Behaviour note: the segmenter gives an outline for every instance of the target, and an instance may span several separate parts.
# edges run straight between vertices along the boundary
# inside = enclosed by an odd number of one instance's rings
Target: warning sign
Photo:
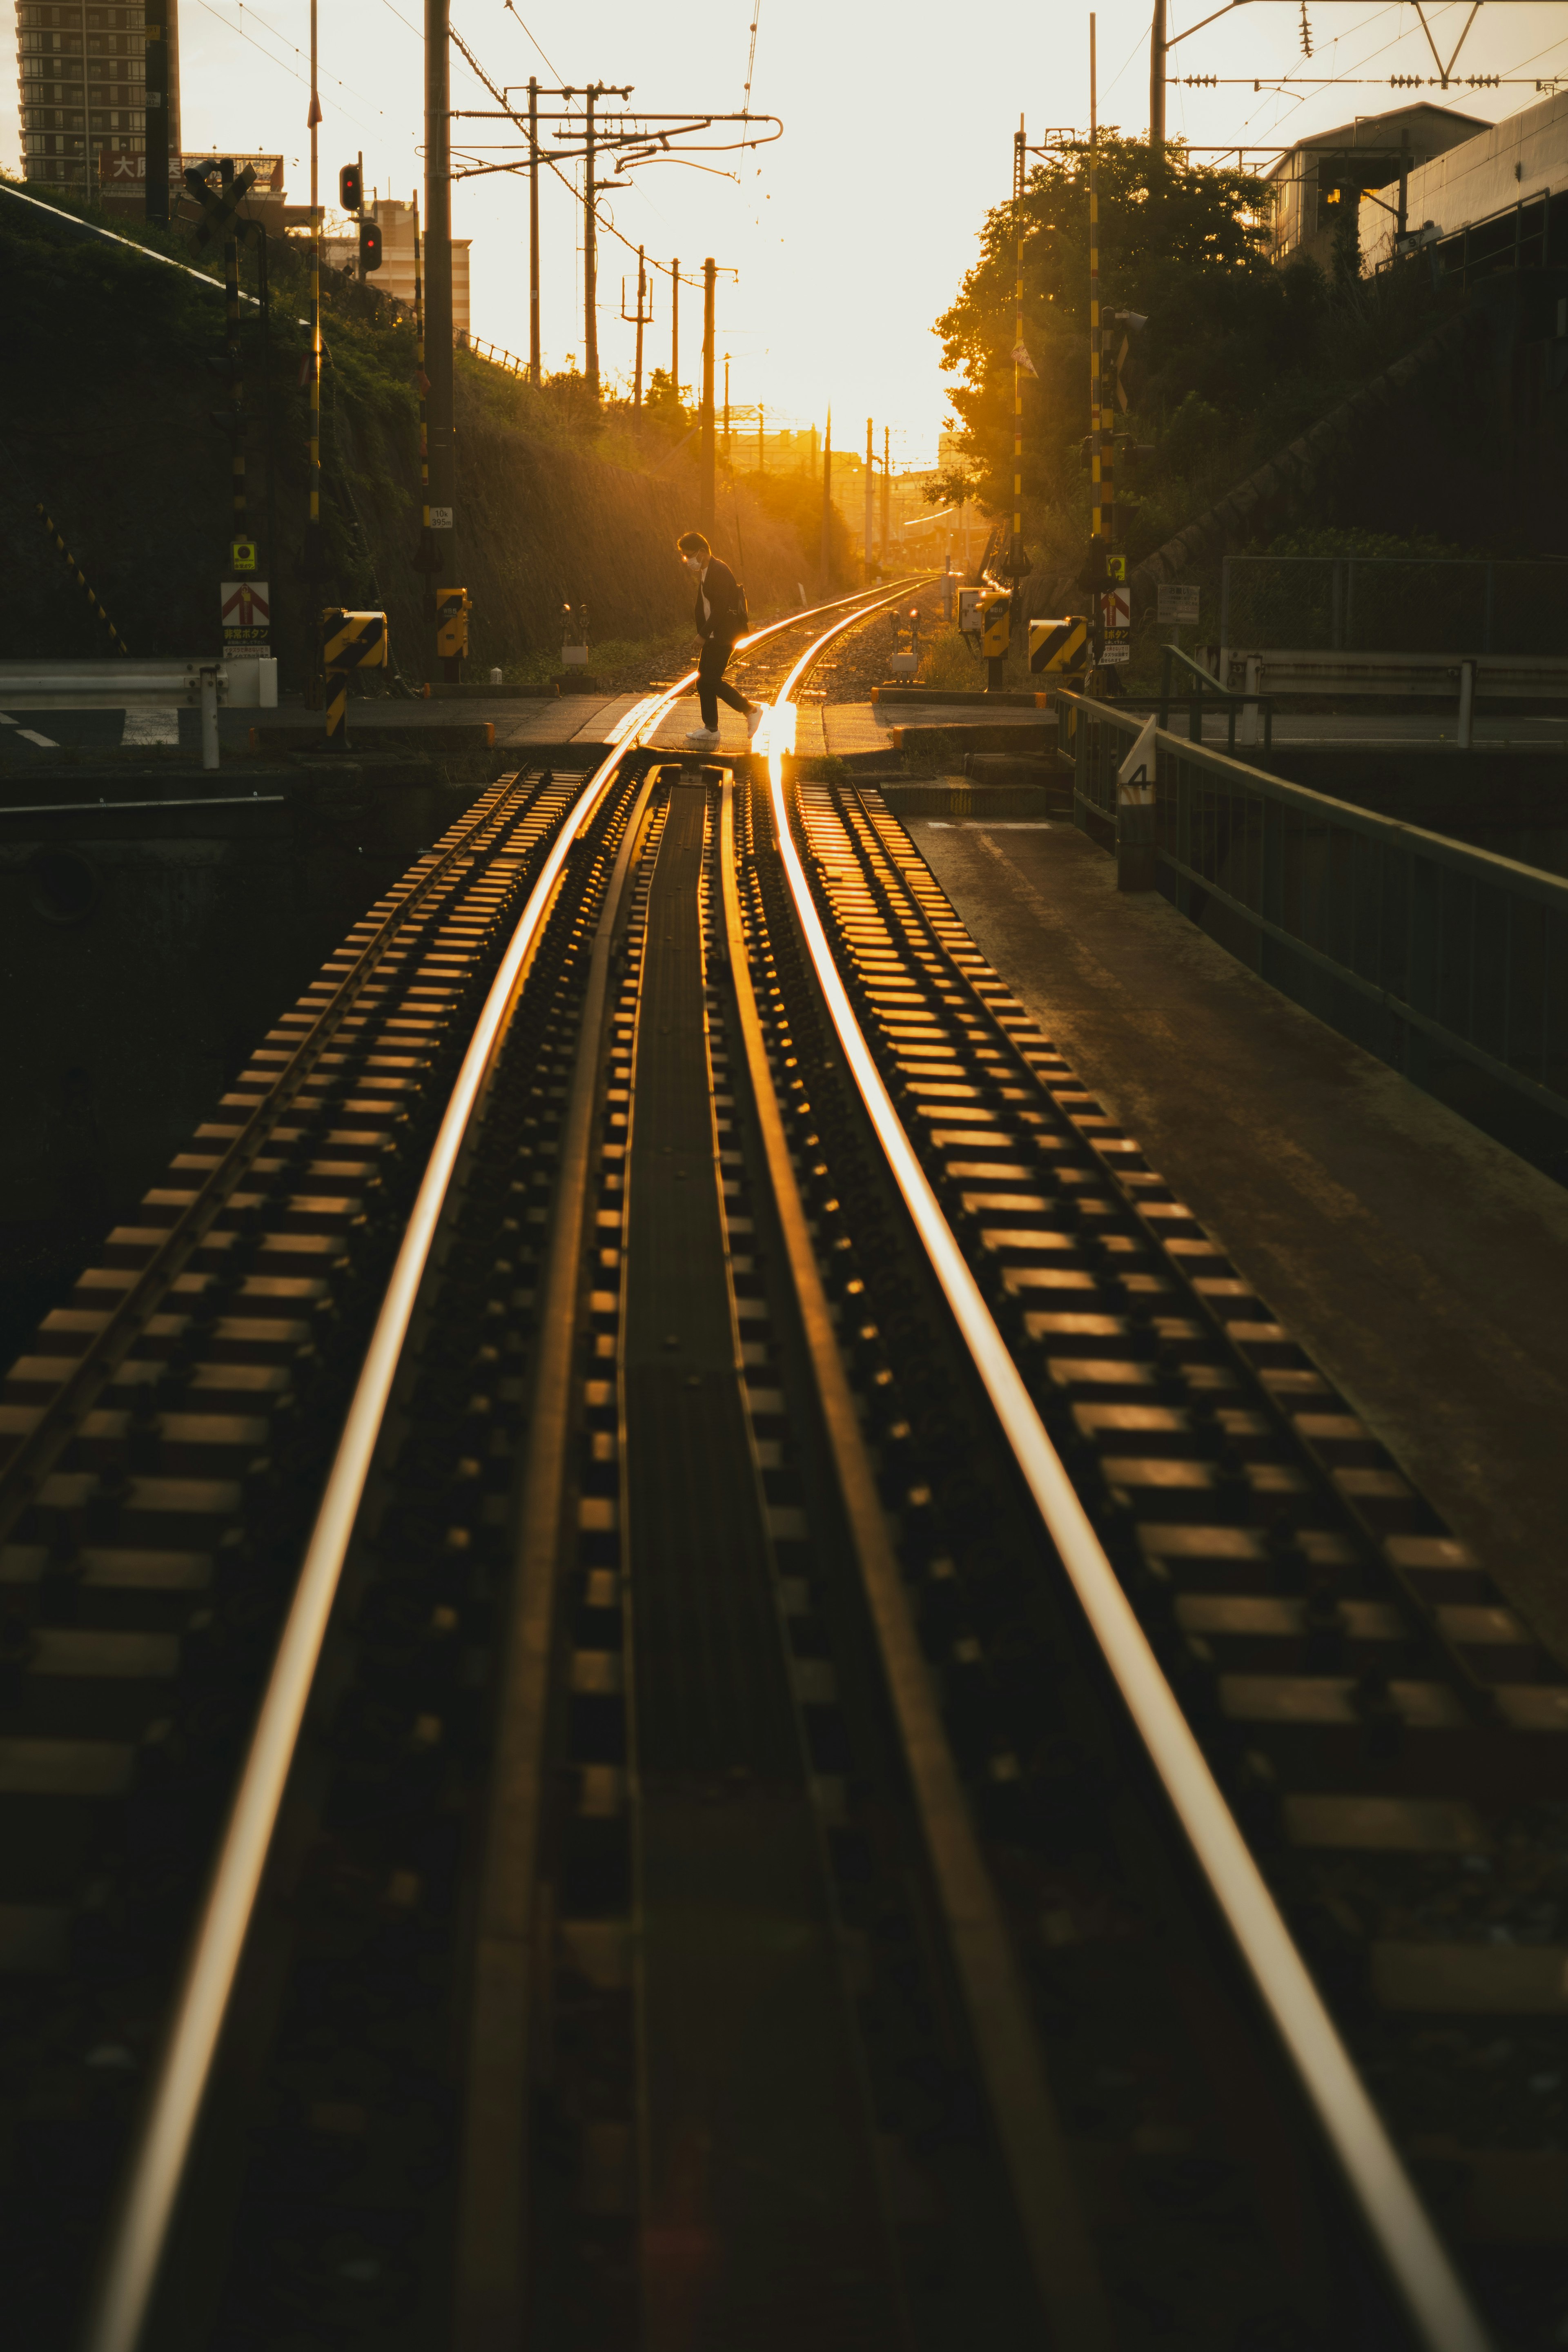
[[[1120,584],[1101,593],[1100,602],[1101,643],[1100,662],[1112,665],[1125,663],[1130,659],[1131,604],[1130,590]]]
[[[267,581],[232,580],[219,583],[224,650],[226,655],[269,656],[269,586]]]

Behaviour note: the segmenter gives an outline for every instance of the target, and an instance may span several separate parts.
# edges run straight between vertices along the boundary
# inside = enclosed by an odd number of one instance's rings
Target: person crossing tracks
[[[702,642],[698,678],[701,724],[687,735],[686,742],[694,749],[714,749],[719,743],[718,704],[721,700],[746,719],[749,740],[754,737],[764,709],[725,682],[723,674],[738,639],[750,628],[744,590],[728,565],[713,554],[704,535],[689,530],[676,542],[684,565],[696,583],[694,622]]]

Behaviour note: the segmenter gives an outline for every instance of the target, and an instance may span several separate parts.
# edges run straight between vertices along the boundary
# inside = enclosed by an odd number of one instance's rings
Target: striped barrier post
[[[1031,619],[1028,625],[1029,667],[1032,674],[1045,674],[1058,677],[1079,674],[1089,666],[1089,626],[1086,617],[1070,615],[1060,618]]]
[[[347,749],[346,711],[349,670],[387,666],[387,627],[384,611],[356,611],[331,606],[322,610],[322,663],[325,678],[326,747],[334,750]]]
[[[37,502],[36,511],[99,620],[103,624],[119,655],[129,656],[129,648],[89,583],[50,514],[41,502]]]

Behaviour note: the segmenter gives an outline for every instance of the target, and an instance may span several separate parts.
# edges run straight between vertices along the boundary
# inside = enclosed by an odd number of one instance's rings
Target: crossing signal
[[[340,206],[342,210],[357,214],[363,207],[363,173],[358,163],[343,165],[339,173]]]
[[[362,268],[367,272],[378,270],[383,264],[383,233],[380,225],[372,220],[361,221],[359,235],[359,253]]]

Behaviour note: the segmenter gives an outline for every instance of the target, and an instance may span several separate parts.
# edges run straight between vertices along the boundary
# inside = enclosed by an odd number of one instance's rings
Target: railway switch
[[[914,677],[918,671],[921,655],[920,641],[920,615],[918,607],[911,606],[907,613],[896,613],[893,617],[895,649],[890,658],[889,668],[892,678]]]
[[[388,653],[386,614],[383,611],[356,611],[330,606],[322,609],[322,664],[325,680],[326,736],[329,749],[347,748],[346,707],[349,671],[387,666]]]
[[[461,586],[436,590],[437,652],[443,661],[445,681],[458,684],[461,674],[461,662],[469,651],[468,622],[472,605],[468,591]]]

